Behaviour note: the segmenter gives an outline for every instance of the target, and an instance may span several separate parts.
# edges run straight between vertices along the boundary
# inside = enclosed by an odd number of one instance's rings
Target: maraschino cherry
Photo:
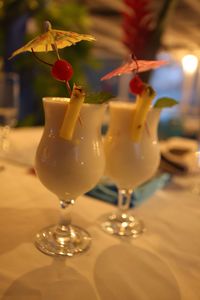
[[[145,84],[138,75],[135,75],[131,80],[129,84],[131,92],[134,94],[138,95],[139,93],[139,95],[143,92],[145,88]]]
[[[73,69],[71,64],[67,61],[62,59],[58,59],[54,64],[52,67],[51,72],[52,75],[56,80],[68,82],[72,77],[73,73]]]

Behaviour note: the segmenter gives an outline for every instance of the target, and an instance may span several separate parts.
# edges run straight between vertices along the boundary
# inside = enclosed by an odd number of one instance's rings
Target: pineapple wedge
[[[144,90],[141,95],[138,95],[136,101],[136,109],[133,121],[133,123],[131,131],[131,137],[134,142],[139,142],[141,138],[141,135],[145,125],[147,114],[151,105],[152,101],[156,95],[156,94],[152,87],[148,85],[147,84]]]
[[[85,98],[85,93],[82,87],[74,85],[72,92],[71,98],[67,109],[65,114],[64,118],[59,134],[60,137],[66,140],[72,140],[73,135],[76,124],[79,117],[80,111]]]

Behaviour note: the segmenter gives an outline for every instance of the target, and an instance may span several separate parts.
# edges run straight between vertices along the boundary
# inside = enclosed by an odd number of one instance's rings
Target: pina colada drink
[[[77,197],[91,189],[98,181],[103,174],[105,162],[101,133],[101,123],[105,107],[104,105],[82,103],[78,116],[76,110],[72,110],[73,105],[78,103],[76,98],[72,95],[71,100],[64,98],[44,98],[43,100],[45,115],[45,125],[43,134],[36,153],[36,172],[41,182],[59,198],[61,207],[61,218],[58,225],[54,225],[41,230],[36,236],[36,245],[42,252],[52,255],[66,255],[71,256],[84,251],[89,247],[91,238],[88,232],[76,225],[72,225],[69,210]],[[79,117],[72,128],[73,119],[75,115]],[[78,87],[73,94],[81,92]],[[66,121],[66,115],[71,120]]]
[[[146,124],[139,141],[135,142],[132,140],[131,133],[136,106],[134,103],[118,102],[110,102],[110,126],[104,143],[106,158],[106,173],[117,185],[121,189],[133,189],[153,176],[158,167],[160,159],[160,154],[159,145],[157,139],[157,129],[160,113],[160,109],[150,109],[147,116]]]
[[[115,76],[133,71],[133,76],[129,83],[130,92],[135,95],[135,103],[114,102],[110,104],[110,118],[109,129],[105,139],[106,169],[106,174],[118,185],[118,211],[103,218],[102,226],[105,231],[110,234],[115,234],[119,236],[127,236],[136,237],[143,233],[145,228],[142,221],[138,220],[128,211],[131,203],[131,197],[136,187],[151,178],[157,170],[160,159],[160,153],[157,138],[157,127],[161,109],[165,107],[171,107],[177,104],[177,101],[168,97],[164,97],[154,100],[156,96],[156,92],[153,87],[146,83],[140,78],[139,73],[163,64],[163,61],[158,62],[150,61],[137,60],[133,52],[131,56],[131,61],[105,75],[101,80],[109,79]]]
[[[105,171],[106,175],[110,177],[118,187],[118,210],[107,217],[102,223],[103,229],[110,234],[115,234],[121,236],[131,236],[136,237],[144,231],[144,223],[134,217],[129,211],[129,207],[134,189],[152,177],[156,171],[158,167],[160,159],[160,154],[159,145],[157,139],[157,129],[160,113],[160,109],[150,108],[147,112],[145,120],[138,118],[137,120],[137,106],[133,103],[118,102],[110,102],[110,125],[104,141],[104,145],[106,160],[106,166]],[[140,126],[143,126],[142,131]]]
[[[45,126],[43,135],[36,153],[36,171],[40,180],[47,188],[58,196],[61,200],[66,200],[75,198],[91,189],[98,181],[102,175],[104,170],[104,158],[103,149],[100,132],[101,122],[104,111],[104,105],[87,104],[83,104],[80,114],[79,121],[77,121],[72,140],[66,140],[61,138],[59,134],[66,110],[68,109],[69,99],[65,98],[43,98],[45,114]]]
[[[63,255],[72,256],[87,250],[90,244],[91,239],[89,233],[78,226],[71,224],[71,220],[69,210],[76,198],[90,189],[98,182],[104,171],[104,158],[103,147],[101,139],[101,124],[105,105],[99,105],[106,101],[103,97],[86,95],[85,89],[73,80],[74,84],[72,89],[70,82],[73,76],[74,72],[72,64],[67,59],[62,59],[59,53],[59,49],[73,45],[81,41],[94,41],[96,38],[88,34],[80,34],[63,30],[53,29],[49,21],[44,21],[45,32],[12,53],[11,58],[23,52],[31,51],[35,58],[39,61],[49,66],[51,76],[65,86],[71,99],[63,98],[44,98],[43,100],[45,115],[45,125],[43,134],[37,150],[35,166],[36,172],[41,182],[60,199],[61,217],[59,223],[43,229],[36,234],[35,243],[37,248],[46,254],[51,255]],[[38,56],[38,52],[46,52],[54,50],[55,58],[54,62],[50,63]]]

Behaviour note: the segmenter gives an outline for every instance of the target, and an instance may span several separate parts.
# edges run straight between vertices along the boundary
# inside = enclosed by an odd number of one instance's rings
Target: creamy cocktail
[[[151,178],[157,170],[160,159],[160,154],[159,145],[157,139],[157,129],[160,113],[160,109],[153,108],[149,109],[145,123],[145,125],[140,137],[139,140],[134,141],[132,135],[132,126],[136,111],[136,105],[137,104],[117,101],[110,103],[110,119],[109,128],[104,141],[104,145],[106,160],[106,166],[105,173],[117,184],[119,191],[119,197],[118,201],[119,209],[118,213],[113,213],[103,224],[103,228],[108,232],[112,234],[138,236],[144,229],[143,224],[128,213],[130,203],[130,199],[133,191],[137,186]]]
[[[37,234],[36,239],[36,245],[39,249],[47,254],[56,255],[65,255],[72,256],[85,250],[90,244],[90,237],[88,233],[80,227],[72,225],[68,212],[69,208],[74,202],[77,197],[91,189],[98,181],[103,174],[105,164],[103,147],[101,135],[101,123],[105,107],[104,105],[92,104],[83,103],[80,110],[79,117],[73,129],[73,134],[71,138],[65,138],[61,136],[61,130],[63,122],[69,109],[69,99],[65,98],[43,98],[45,114],[45,125],[43,135],[37,150],[35,166],[37,175],[42,183],[59,198],[60,203],[62,210],[62,217],[58,225],[48,227]]]
[[[36,236],[36,246],[43,252],[50,255],[65,255],[72,256],[87,249],[90,243],[90,236],[85,230],[71,224],[67,208],[71,205],[78,196],[86,192],[94,186],[104,172],[104,159],[103,148],[101,140],[101,125],[104,109],[103,103],[108,100],[108,94],[105,98],[101,93],[91,94],[86,93],[85,89],[77,83],[77,78],[73,78],[74,72],[72,64],[67,59],[62,59],[59,53],[59,49],[71,46],[81,41],[93,42],[96,38],[88,34],[80,34],[75,32],[57,29],[53,29],[49,21],[44,21],[44,33],[36,37],[12,53],[11,58],[23,52],[30,51],[38,62],[46,64],[50,69],[50,73],[52,77],[66,87],[66,92],[70,99],[62,98],[44,98],[45,122],[44,132],[36,153],[36,171],[39,178],[42,183],[60,199],[61,217],[59,224],[55,226],[51,226],[39,232]],[[54,50],[55,57],[53,61],[53,54],[50,60],[45,60],[40,56],[40,52],[46,52]],[[73,79],[72,85],[69,83]],[[48,89],[45,93],[49,93]]]
[[[156,99],[156,92],[152,86],[142,80],[139,73],[164,65],[166,61],[153,61],[137,60],[134,51],[128,62],[113,70],[101,78],[101,80],[107,80],[113,77],[131,73],[132,71],[132,77],[129,83],[129,92],[134,95],[133,103],[118,102],[110,104],[110,117],[109,129],[105,139],[106,167],[106,173],[118,186],[119,193],[118,200],[119,211],[105,218],[102,225],[104,230],[109,233],[124,236],[137,236],[145,230],[142,222],[138,221],[131,215],[127,211],[130,205],[131,198],[134,188],[152,177],[158,168],[160,157],[157,139],[157,127],[161,108],[167,107],[171,107],[177,104],[177,101],[168,97],[164,97]]]

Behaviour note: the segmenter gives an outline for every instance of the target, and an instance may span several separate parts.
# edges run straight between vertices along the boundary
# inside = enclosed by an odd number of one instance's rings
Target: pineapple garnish
[[[85,98],[85,93],[82,87],[74,85],[71,96],[71,98],[66,111],[62,125],[60,129],[60,134],[59,132],[60,137],[66,140],[72,140],[74,131],[78,118],[80,118],[80,111]]]
[[[145,124],[148,112],[152,103],[152,101],[156,95],[155,91],[154,90],[151,86],[147,85],[146,84],[142,92],[143,93],[138,94],[136,100],[136,110],[134,116],[132,128],[131,133],[132,140],[135,142],[139,142],[140,141],[142,132],[145,126]]]

